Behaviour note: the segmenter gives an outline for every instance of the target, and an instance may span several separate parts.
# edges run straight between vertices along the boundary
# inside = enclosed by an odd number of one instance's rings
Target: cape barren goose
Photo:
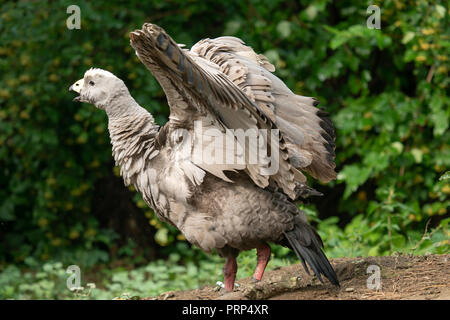
[[[178,228],[190,242],[208,253],[215,249],[226,260],[224,268],[225,290],[233,291],[237,267],[236,258],[241,250],[257,249],[257,264],[253,277],[260,281],[271,254],[270,241],[293,249],[309,274],[308,265],[321,282],[323,274],[333,285],[340,285],[335,272],[321,249],[323,245],[321,238],[308,223],[305,214],[294,204],[302,198],[319,193],[306,185],[305,171],[314,178],[327,182],[335,178],[335,134],[333,126],[326,113],[316,108],[318,100],[294,94],[273,72],[276,68],[262,55],[256,53],[240,39],[233,37],[200,40],[189,50],[183,49],[159,26],[147,22],[141,29],[130,33],[131,44],[140,60],[156,78],[165,92],[170,110],[169,120],[163,127],[156,124],[153,117],[133,99],[123,81],[107,71],[95,68],[86,71],[83,78],[72,85],[70,89],[80,94],[73,100],[91,103],[107,113],[113,156],[126,185],[133,185],[160,219]]]

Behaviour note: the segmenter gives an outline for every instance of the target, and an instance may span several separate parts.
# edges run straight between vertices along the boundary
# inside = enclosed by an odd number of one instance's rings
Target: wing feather
[[[229,77],[251,100],[255,102],[265,115],[275,123],[285,138],[291,164],[296,168],[304,170],[316,178],[326,182],[336,177],[334,160],[335,154],[335,131],[327,113],[317,108],[318,100],[294,94],[279,78],[272,74],[275,69],[263,55],[256,54],[252,48],[245,45],[243,41],[234,37],[221,37],[214,39],[205,39],[200,41],[192,47],[191,51],[219,65],[221,71]]]
[[[254,164],[248,163],[249,158],[254,155],[245,148],[246,165],[245,171],[256,184],[262,188],[267,187],[272,179],[291,199],[296,199],[299,184],[303,185],[307,180],[300,170],[301,168],[320,180],[328,180],[334,177],[334,132],[331,122],[323,117],[313,105],[316,101],[312,98],[299,96],[292,93],[281,80],[271,73],[276,69],[263,55],[257,54],[241,40],[233,37],[223,37],[215,39],[205,39],[194,45],[190,51],[180,48],[163,29],[155,25],[146,23],[141,29],[130,33],[131,43],[139,58],[155,76],[165,90],[171,111],[170,119],[171,125],[192,128],[195,120],[207,118],[213,119],[213,125],[223,131],[230,129],[267,129],[279,129],[281,133],[276,141],[269,138],[259,137],[266,146],[266,150],[279,150],[279,159],[271,159],[270,164],[279,167],[278,171],[268,174],[264,172],[270,162]],[[227,180],[223,170],[242,170],[242,167],[205,166],[201,168]]]

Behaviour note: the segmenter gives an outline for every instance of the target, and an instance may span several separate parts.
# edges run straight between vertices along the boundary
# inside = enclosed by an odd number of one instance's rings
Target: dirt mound
[[[189,291],[169,292],[164,293],[157,297],[147,298],[147,299],[170,300],[187,300],[234,299],[238,300],[257,299],[286,299],[295,300],[310,299],[315,300],[338,299],[450,299],[450,255],[437,255],[415,256],[404,255],[383,257],[347,258],[332,259],[331,263],[335,269],[341,284],[340,288],[335,287],[328,282],[323,285],[314,277],[307,274],[300,264],[280,268],[266,272],[261,282],[254,284],[248,277],[237,281],[239,285],[233,293],[225,293],[217,287],[209,286]],[[377,288],[378,283],[381,287]]]

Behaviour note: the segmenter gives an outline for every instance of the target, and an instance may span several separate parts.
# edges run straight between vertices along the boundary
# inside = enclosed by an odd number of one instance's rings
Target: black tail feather
[[[340,286],[337,276],[335,272],[322,250],[323,245],[319,235],[314,230],[312,227],[303,222],[297,222],[293,230],[285,232],[285,237],[290,245],[300,260],[307,273],[310,274],[306,263],[310,266],[317,278],[323,283],[321,275],[324,275],[333,285]]]

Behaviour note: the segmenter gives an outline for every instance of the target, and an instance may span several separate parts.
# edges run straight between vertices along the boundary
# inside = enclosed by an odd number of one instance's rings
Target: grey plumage
[[[234,258],[239,251],[262,247],[267,241],[291,247],[296,252],[303,263],[307,262],[320,280],[323,273],[333,284],[339,284],[335,274],[321,249],[323,245],[319,236],[308,224],[305,214],[296,207],[295,200],[319,193],[307,185],[303,171],[318,179],[327,182],[336,177],[334,160],[335,136],[333,126],[326,113],[316,108],[317,99],[296,95],[278,78],[271,73],[276,69],[263,55],[257,54],[239,39],[232,37],[202,40],[187,50],[178,45],[158,26],[144,23],[143,29],[130,33],[131,43],[138,57],[156,78],[165,91],[170,109],[169,121],[161,127],[156,124],[151,114],[137,104],[122,81],[107,71],[96,69],[88,70],[83,78],[71,87],[81,95],[76,100],[89,102],[106,111],[114,158],[126,185],[134,185],[159,218],[178,228],[189,242],[208,252],[215,250],[224,257]],[[258,144],[279,151],[280,157],[251,164],[252,148],[244,148],[243,154],[239,155],[239,148],[232,151],[234,158],[243,157],[244,163],[236,161],[228,164],[195,162],[191,156],[196,152],[202,153],[207,148],[199,143],[207,134],[196,134],[194,121],[200,124],[202,130],[215,129],[221,138],[227,139],[227,129],[279,129],[281,136],[276,140],[258,138]],[[280,170],[270,175],[262,173],[275,162]],[[210,156],[218,161],[221,153],[216,151]],[[223,151],[230,152],[229,147],[223,146]]]

